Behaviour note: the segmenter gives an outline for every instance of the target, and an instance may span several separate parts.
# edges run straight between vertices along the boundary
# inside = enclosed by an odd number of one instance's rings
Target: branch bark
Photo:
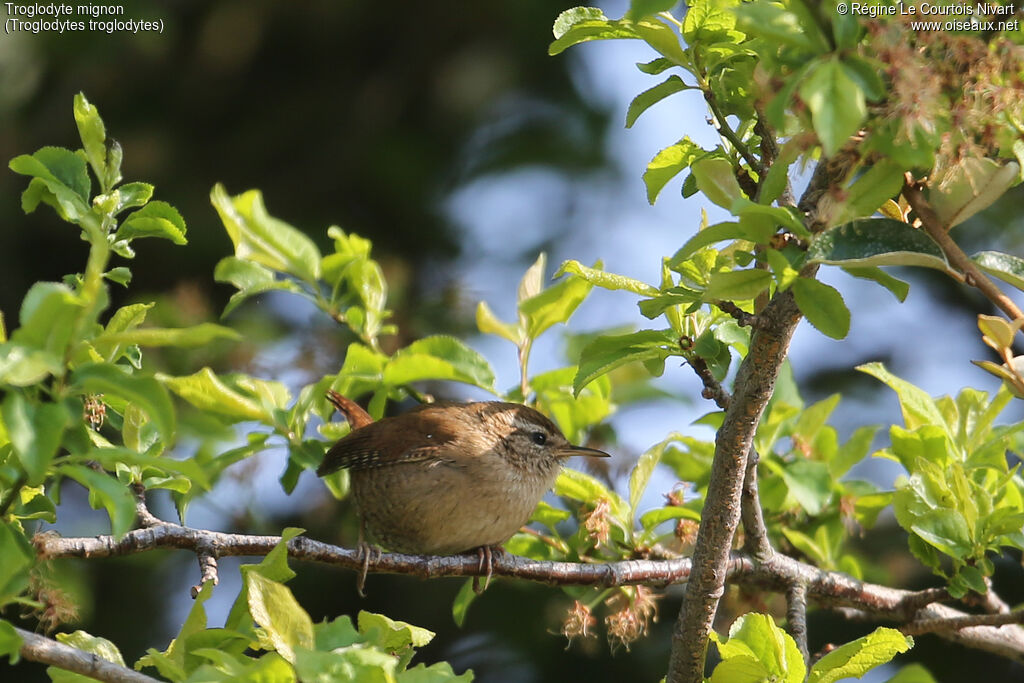
[[[808,601],[832,609],[854,611],[858,615],[900,623],[942,620],[946,622],[971,616],[960,610],[930,601],[949,597],[942,589],[914,592],[858,581],[847,575],[823,570],[778,553],[761,562],[741,552],[728,555],[722,577],[732,583],[784,594],[795,584],[804,584]],[[108,536],[65,538],[51,532],[37,535],[33,540],[41,559],[114,557],[163,549],[181,549],[197,553],[204,544],[216,549],[218,556],[264,556],[280,542],[280,537],[221,533],[165,523],[158,526],[134,530],[119,539]],[[685,582],[691,578],[693,563],[689,558],[662,560],[631,560],[602,564],[539,561],[504,553],[493,556],[492,575],[554,585],[577,585],[603,587],[630,585],[666,586]],[[408,574],[423,578],[450,576],[483,576],[488,569],[481,567],[476,553],[452,556],[418,556],[381,552],[368,560],[370,572]],[[1024,663],[1024,627],[977,625],[964,628],[939,630],[936,636]],[[287,544],[290,558],[336,566],[360,572],[364,561],[358,550],[342,548],[299,536]]]
[[[963,273],[965,283],[976,288],[987,298],[1013,320],[1024,317],[1024,312],[986,275],[976,265],[948,234],[949,228],[944,225],[925,197],[918,183],[914,181],[912,175],[907,173],[903,194],[921,221],[923,227],[930,237],[939,245],[950,264]]]
[[[113,683],[159,683],[158,680],[92,654],[29,631],[14,627],[23,642],[19,652],[24,659],[50,665],[98,680]]]

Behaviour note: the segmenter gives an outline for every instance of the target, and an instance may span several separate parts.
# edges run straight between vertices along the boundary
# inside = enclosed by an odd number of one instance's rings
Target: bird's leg
[[[371,558],[375,561],[379,560],[381,556],[381,550],[373,546],[365,540],[365,522],[360,518],[359,534],[357,546],[357,556],[361,561],[361,568],[357,583],[357,590],[359,595],[363,598],[367,597],[364,588]]]
[[[479,559],[478,570],[483,571],[486,569],[484,584],[482,589],[479,584],[479,576],[473,577],[473,589],[476,594],[481,594],[488,588],[493,572],[493,559],[496,554],[499,558],[505,551],[499,546],[480,546],[476,550]]]

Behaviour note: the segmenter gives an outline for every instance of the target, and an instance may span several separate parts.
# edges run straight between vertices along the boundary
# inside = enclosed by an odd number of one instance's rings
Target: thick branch
[[[716,439],[716,447],[703,515],[693,556],[693,571],[675,629],[667,683],[698,683],[702,680],[706,645],[718,603],[724,591],[725,571],[734,534],[740,518],[742,485],[755,430],[770,396],[800,315],[791,293],[785,292],[776,295],[766,308],[758,314],[762,324],[753,332],[749,352],[738,370],[732,400]]]
[[[934,619],[948,620],[971,616],[949,606],[928,602],[942,597],[941,589],[913,592],[858,581],[844,574],[822,570],[779,553],[761,563],[744,554],[734,553],[729,556],[722,575],[730,582],[783,594],[798,582],[805,586],[808,599],[821,606],[836,609],[850,608],[877,619],[902,623]],[[196,553],[204,543],[216,548],[218,556],[263,556],[280,542],[280,537],[222,533],[167,524],[131,531],[119,540],[109,536],[64,538],[55,533],[38,534],[33,540],[41,559],[114,557],[163,549],[182,549]],[[492,574],[553,585],[580,585],[606,587],[638,584],[660,586],[685,582],[690,578],[692,563],[688,558],[664,560],[632,560],[601,564],[537,561],[504,553],[494,555]],[[370,572],[409,574],[423,578],[450,576],[483,576],[486,572],[476,553],[441,557],[375,553],[368,562]],[[937,636],[1024,663],[1024,628],[1017,626],[973,626],[965,629],[938,631]],[[364,561],[358,550],[350,550],[298,536],[288,543],[288,554],[295,559],[337,566],[359,572]]]
[[[96,655],[70,646],[49,638],[15,627],[15,631],[24,640],[19,652],[24,659],[50,665],[102,681],[113,683],[158,683],[158,680],[102,658]]]
[[[991,281],[975,264],[948,234],[948,227],[943,224],[925,197],[918,184],[914,182],[913,178],[908,172],[903,194],[921,221],[923,228],[942,250],[950,264],[962,272],[966,283],[977,288],[988,299],[1013,320],[1024,317],[1024,312]]]

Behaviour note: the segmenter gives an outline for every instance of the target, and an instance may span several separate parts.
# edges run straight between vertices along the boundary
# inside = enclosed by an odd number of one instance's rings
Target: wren
[[[363,525],[375,541],[393,551],[411,554],[448,555],[479,549],[490,557],[490,549],[502,545],[525,524],[546,491],[551,488],[562,465],[572,455],[610,457],[604,451],[572,445],[552,421],[535,409],[519,404],[500,402],[439,402],[420,406],[404,414],[374,421],[355,403],[331,391],[330,399],[348,418],[354,429],[329,450],[317,472],[320,477],[343,468],[350,471],[351,490]]]

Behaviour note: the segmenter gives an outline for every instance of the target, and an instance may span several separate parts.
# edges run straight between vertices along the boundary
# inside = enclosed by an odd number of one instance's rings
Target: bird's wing
[[[329,450],[317,471],[318,476],[323,476],[340,469],[362,470],[401,464],[434,460],[440,462],[439,451],[452,440],[451,436],[439,433],[430,435],[418,434],[410,438],[409,434],[389,433],[384,430],[389,427],[393,429],[395,425],[388,425],[386,421],[371,424],[356,430],[340,440]]]

